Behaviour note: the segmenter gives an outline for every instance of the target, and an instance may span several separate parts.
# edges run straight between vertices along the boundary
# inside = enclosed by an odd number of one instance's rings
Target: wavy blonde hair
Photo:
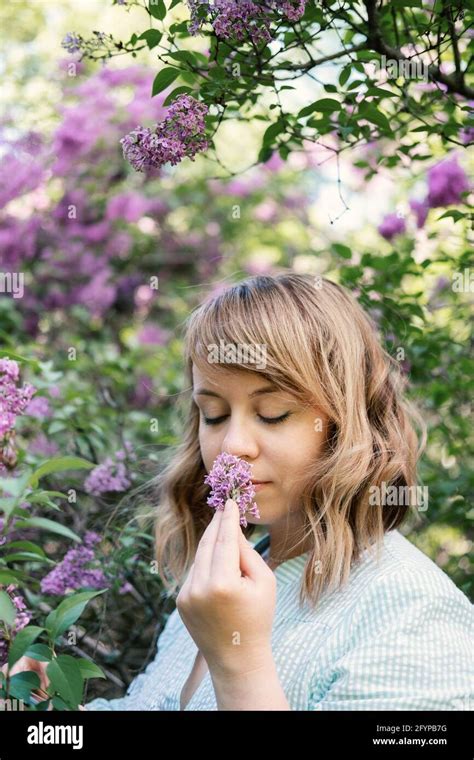
[[[264,370],[254,365],[232,365],[232,370],[258,372],[305,404],[317,405],[328,417],[327,436],[317,459],[309,465],[304,481],[298,483],[299,502],[304,515],[304,529],[294,538],[294,548],[311,545],[300,588],[300,602],[315,605],[324,590],[335,590],[347,582],[353,564],[365,549],[380,548],[385,531],[399,527],[414,506],[411,497],[408,505],[370,504],[369,488],[386,486],[417,486],[417,461],[426,444],[426,430],[419,411],[404,398],[405,382],[397,363],[382,347],[376,326],[348,290],[326,278],[283,271],[275,275],[254,276],[232,286],[201,304],[185,322],[185,357],[187,393],[193,388],[192,365],[208,368],[209,344],[236,344],[268,347]],[[213,514],[207,503],[210,488],[204,484],[205,470],[198,439],[199,409],[192,399],[188,399],[184,435],[170,462],[152,482],[155,489],[155,556],[166,590],[176,593],[192,565],[200,539]],[[418,422],[423,436],[420,447],[413,423]],[[249,523],[243,532],[248,539],[257,527]]]

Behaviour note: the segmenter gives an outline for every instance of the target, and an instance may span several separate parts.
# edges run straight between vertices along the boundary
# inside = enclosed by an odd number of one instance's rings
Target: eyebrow
[[[260,388],[256,390],[249,394],[249,398],[269,393],[275,392],[279,390],[276,385],[272,384]],[[201,388],[196,391],[194,395],[203,395],[215,397],[220,398],[224,398],[215,392],[204,388]]]

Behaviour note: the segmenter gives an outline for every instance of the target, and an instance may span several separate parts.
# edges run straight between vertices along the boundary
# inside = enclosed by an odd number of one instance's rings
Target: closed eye
[[[266,424],[272,425],[281,423],[289,417],[293,413],[287,412],[282,415],[278,417],[266,417],[257,414],[257,416],[260,420]],[[203,417],[203,420],[206,425],[216,425],[223,421],[229,415],[225,415],[215,418],[209,418]]]

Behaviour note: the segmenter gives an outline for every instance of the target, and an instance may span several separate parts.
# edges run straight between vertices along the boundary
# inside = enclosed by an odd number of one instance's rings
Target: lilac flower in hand
[[[206,477],[204,481],[212,490],[207,502],[212,508],[223,510],[227,499],[232,499],[238,504],[240,515],[240,523],[243,527],[247,527],[246,513],[249,512],[252,516],[260,518],[257,505],[254,501],[255,490],[251,480],[251,465],[237,457],[224,452],[215,459],[212,469]]]

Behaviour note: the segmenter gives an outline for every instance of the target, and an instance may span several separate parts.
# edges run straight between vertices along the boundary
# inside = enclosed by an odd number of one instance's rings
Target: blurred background
[[[148,176],[133,170],[123,157],[120,139],[139,124],[151,124],[163,118],[168,89],[150,98],[158,61],[153,49],[104,61],[74,61],[60,42],[72,30],[87,37],[92,30],[107,30],[124,40],[143,25],[143,10],[91,0],[54,2],[17,0],[1,6],[0,272],[24,274],[24,293],[0,292],[0,356],[17,362],[21,376],[9,378],[20,394],[28,383],[37,390],[2,430],[0,544],[14,543],[0,563],[0,584],[20,586],[31,624],[38,624],[69,592],[108,588],[107,594],[96,597],[78,622],[63,631],[63,650],[98,663],[107,679],[92,679],[87,696],[118,696],[153,655],[157,636],[174,604],[163,589],[153,558],[152,497],[139,490],[160,470],[181,438],[186,400],[182,361],[181,323],[203,298],[250,274],[274,272],[281,267],[331,278],[350,288],[375,322],[386,350],[400,362],[409,395],[421,409],[429,428],[428,445],[420,466],[420,482],[429,488],[429,504],[407,536],[440,566],[467,595],[473,598],[472,409],[472,285],[453,289],[453,283],[471,264],[470,222],[453,214],[439,220],[445,208],[430,209],[425,220],[416,209],[430,184],[429,170],[446,160],[454,162],[460,178],[469,172],[469,152],[443,146],[435,136],[426,138],[427,161],[380,162],[394,148],[384,139],[343,152],[336,161],[330,135],[322,144],[306,143],[283,159],[277,152],[257,164],[266,119],[241,124],[237,119],[226,122],[215,138],[215,150]],[[286,110],[302,108],[313,97],[317,83],[303,78],[286,97]],[[23,471],[34,472],[51,460],[35,483],[21,482]],[[14,500],[20,511],[7,518]],[[202,39],[188,43],[202,49]]]

